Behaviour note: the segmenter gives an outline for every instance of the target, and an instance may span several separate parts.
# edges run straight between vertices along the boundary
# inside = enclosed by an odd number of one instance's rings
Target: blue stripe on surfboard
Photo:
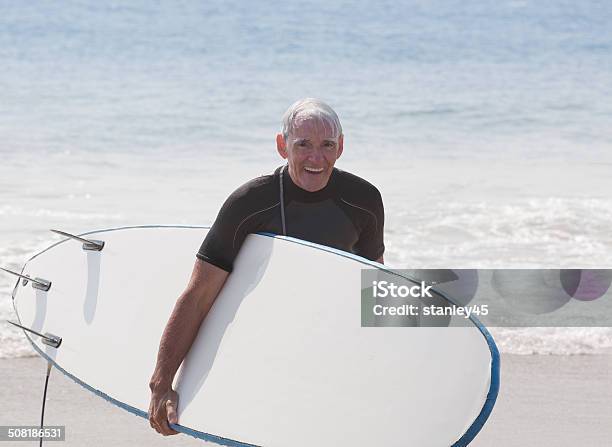
[[[499,392],[500,382],[500,355],[493,338],[484,325],[474,316],[470,314],[469,318],[486,340],[491,356],[491,373],[489,390],[482,408],[478,416],[462,436],[449,447],[465,447],[473,440],[483,427],[491,413],[496,401]],[[418,280],[407,275],[400,274],[379,263],[348,252],[291,237],[262,232],[257,234],[268,237],[279,239],[331,253],[357,261],[368,266],[377,268],[386,272],[406,279],[417,284]],[[39,355],[49,361],[61,372],[83,387],[113,404],[143,418],[148,419],[147,413],[123,402],[119,401],[92,387],[61,368],[41,350],[37,346],[24,331],[24,333]],[[259,447],[254,445],[233,440],[202,432],[178,425],[172,424],[171,427],[178,431],[194,437],[229,447]],[[209,226],[171,225],[143,225],[139,226],[129,226],[86,232],[78,236],[130,229],[167,228],[211,229]],[[68,238],[53,244],[30,258],[23,267],[22,273],[28,262],[36,257],[61,243],[68,242]],[[455,306],[461,306],[453,300],[434,288],[437,294]],[[19,283],[18,281],[12,296],[14,300]],[[13,301],[13,306],[18,318],[19,317]]]
[[[479,329],[486,339],[488,345],[492,355],[491,370],[491,381],[488,394],[482,409],[477,418],[462,437],[456,442],[451,447],[463,447],[468,445],[480,431],[489,417],[495,404],[499,392],[500,382],[500,357],[498,349],[489,331],[477,320]]]

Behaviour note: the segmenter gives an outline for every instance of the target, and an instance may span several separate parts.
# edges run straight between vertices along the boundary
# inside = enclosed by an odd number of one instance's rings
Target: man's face
[[[308,118],[296,122],[286,141],[281,134],[277,135],[277,150],[282,157],[288,160],[289,173],[294,183],[301,188],[310,192],[318,191],[326,186],[331,175],[335,163],[343,151],[343,136],[335,136],[332,126],[322,120],[314,118]]]

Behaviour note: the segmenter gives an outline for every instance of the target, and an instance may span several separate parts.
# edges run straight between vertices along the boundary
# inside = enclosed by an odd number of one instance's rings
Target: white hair
[[[306,98],[297,101],[290,106],[285,113],[282,119],[281,132],[286,141],[289,134],[294,128],[295,121],[299,118],[300,120],[304,119],[313,118],[317,119],[330,126],[336,138],[342,136],[342,127],[335,111],[328,105],[322,101],[314,98]]]

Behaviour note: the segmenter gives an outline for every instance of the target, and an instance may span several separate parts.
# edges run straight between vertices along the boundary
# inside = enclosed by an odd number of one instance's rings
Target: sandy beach
[[[611,445],[612,436],[612,353],[597,355],[565,356],[535,356],[502,355],[502,385],[498,401],[488,423],[471,445],[477,447],[494,446],[503,447],[520,446],[559,447],[568,446],[595,447]],[[50,380],[46,413],[46,425],[66,425],[66,446],[80,446],[89,444],[99,446],[179,446],[201,445],[205,443],[185,435],[163,438],[151,430],[147,421],[112,405],[82,388],[57,371],[53,371]],[[37,358],[0,359],[0,397],[6,410],[0,420],[0,425],[34,425],[38,423],[44,378],[45,362]],[[2,445],[26,446],[30,443],[7,443]]]

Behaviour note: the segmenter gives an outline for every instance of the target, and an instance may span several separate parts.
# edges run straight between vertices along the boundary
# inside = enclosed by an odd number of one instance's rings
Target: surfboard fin
[[[28,282],[32,282],[32,287],[39,290],[46,291],[50,289],[52,284],[51,281],[36,277],[37,278],[32,278],[26,275],[23,275],[19,273],[0,267],[0,270],[4,271],[8,273],[16,276],[23,279],[22,285],[25,286]]]
[[[91,240],[87,239],[62,231],[54,229],[49,230],[55,233],[72,239],[83,243],[82,250],[95,251],[100,251],[104,248],[105,242],[98,240]]]
[[[56,348],[60,346],[62,342],[62,338],[58,336],[48,333],[42,334],[29,328],[23,326],[17,323],[13,322],[9,320],[5,320],[10,324],[40,337],[43,344]]]

